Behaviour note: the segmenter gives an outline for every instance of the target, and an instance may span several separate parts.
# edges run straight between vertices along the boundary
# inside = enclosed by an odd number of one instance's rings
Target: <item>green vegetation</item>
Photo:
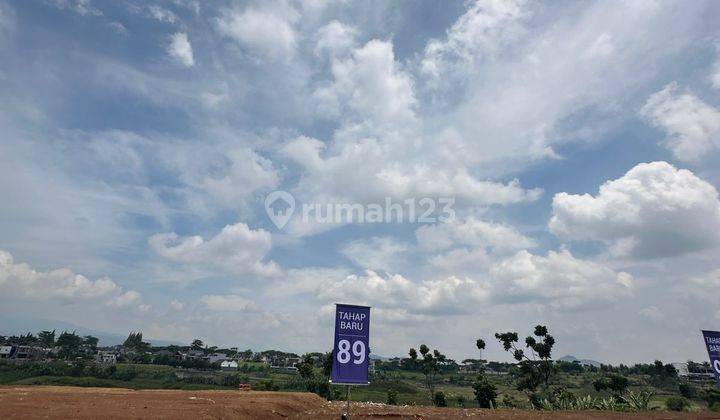
[[[407,357],[375,362],[368,386],[353,387],[351,400],[404,405],[428,405],[475,408],[518,408],[546,410],[611,410],[615,411],[672,410],[690,411],[702,409],[720,410],[720,391],[680,380],[673,366],[657,361],[648,364],[585,366],[575,362],[553,361],[551,357],[555,341],[545,326],[536,326],[532,334],[522,342],[517,332],[497,333],[496,337],[504,349],[512,355],[516,364],[472,359],[464,359],[462,367],[437,350],[432,350],[425,344],[410,350]],[[333,361],[332,353],[309,353],[298,359],[296,354],[270,350],[258,353],[209,347],[199,339],[186,346],[153,347],[144,341],[141,332],[130,333],[119,354],[119,363],[106,365],[96,363],[97,340],[89,336],[81,337],[73,332],[42,331],[36,337],[31,334],[12,337],[0,337],[0,343],[40,345],[53,349],[46,361],[38,362],[17,362],[0,360],[0,384],[117,387],[136,389],[237,389],[239,384],[249,383],[254,390],[313,392],[328,399],[345,398],[344,388],[331,386],[328,382]],[[220,371],[218,364],[211,364],[201,356],[220,353],[239,360],[237,371]],[[287,364],[274,368],[280,361],[292,359],[296,369],[287,369]],[[484,340],[478,339],[475,346],[481,351],[487,346]],[[178,357],[191,353],[200,358],[184,360]],[[705,367],[688,363],[690,369]]]

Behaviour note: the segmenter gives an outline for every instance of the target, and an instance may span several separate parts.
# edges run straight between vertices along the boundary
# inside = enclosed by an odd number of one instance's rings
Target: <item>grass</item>
[[[21,371],[0,368],[0,384],[17,385],[54,385],[96,387],[118,387],[134,389],[179,389],[190,390],[235,389],[235,386],[220,386],[228,376],[239,376],[239,382],[249,382],[254,387],[262,387],[270,381],[282,391],[305,391],[305,384],[296,373],[266,369],[262,363],[244,362],[247,372],[190,372],[163,365],[117,364],[116,371],[120,375],[132,373],[125,376],[128,380],[78,376],[40,376],[28,377]],[[387,402],[388,390],[396,390],[398,404],[430,405],[429,394],[424,384],[424,377],[420,372],[394,371],[376,375],[368,386],[354,386],[351,391],[351,400],[356,401]],[[471,383],[477,378],[475,374],[443,375],[435,390],[444,392],[449,406],[458,406],[458,397],[463,397],[465,407],[476,407]],[[656,393],[650,404],[651,409],[665,409],[667,398],[677,393],[672,390],[653,385],[651,378],[640,375],[632,375],[630,389],[634,391],[647,390]],[[559,374],[559,381],[572,393],[579,396],[587,395],[598,396],[592,386],[593,375],[588,374]],[[498,403],[506,396],[510,396],[523,407],[529,408],[527,396],[522,392],[516,390],[511,378],[504,375],[488,375],[488,380],[496,386],[499,395]],[[344,396],[344,388],[337,387],[338,394]],[[700,409],[702,405],[696,401],[692,409]],[[180,372],[188,377],[179,378]]]

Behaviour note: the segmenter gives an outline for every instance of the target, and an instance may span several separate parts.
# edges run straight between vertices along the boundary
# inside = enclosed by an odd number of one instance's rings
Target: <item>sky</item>
[[[470,1],[202,1],[0,0],[0,315],[56,320],[111,333],[144,332],[144,337],[188,343],[195,338],[220,346],[305,352],[331,349],[335,302],[372,306],[370,347],[375,355],[396,356],[423,342],[455,359],[477,357],[476,338],[489,343],[482,357],[509,361],[493,334],[510,330],[529,335],[536,324],[546,325],[557,340],[555,353],[612,362],[705,360],[700,328],[720,330],[720,13],[720,2],[639,0],[630,2],[488,0]],[[353,205],[368,211],[389,201],[422,212],[434,205],[430,218],[381,221],[306,217],[303,209]],[[286,224],[275,223],[265,198],[277,191],[295,202]]]

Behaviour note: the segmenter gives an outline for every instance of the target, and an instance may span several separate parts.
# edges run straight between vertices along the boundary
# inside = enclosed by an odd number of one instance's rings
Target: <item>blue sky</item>
[[[148,337],[185,342],[198,338],[220,345],[322,352],[331,346],[333,303],[339,301],[373,306],[372,346],[375,354],[398,355],[423,341],[457,358],[472,357],[475,337],[491,342],[495,331],[530,332],[535,323],[547,324],[558,340],[558,352],[613,362],[661,359],[671,361],[705,357],[699,329],[720,329],[720,264],[720,167],[720,5],[713,2],[638,1],[610,8],[601,2],[464,1],[249,2],[49,0],[0,2],[0,316],[30,309],[36,316],[115,333],[142,330]],[[265,212],[265,195],[277,190],[290,192],[298,204],[379,203],[391,200],[454,198],[455,219],[447,223],[306,223],[297,211],[286,227],[277,229]],[[504,359],[500,346],[490,345],[485,356]]]

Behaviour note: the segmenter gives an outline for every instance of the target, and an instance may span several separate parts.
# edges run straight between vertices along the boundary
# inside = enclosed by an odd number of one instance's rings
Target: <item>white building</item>
[[[236,361],[226,360],[221,362],[220,366],[221,370],[226,371],[236,371],[238,368],[238,364]]]
[[[117,361],[117,355],[115,352],[111,351],[99,351],[96,356],[96,360],[98,363],[105,364],[115,364]]]

